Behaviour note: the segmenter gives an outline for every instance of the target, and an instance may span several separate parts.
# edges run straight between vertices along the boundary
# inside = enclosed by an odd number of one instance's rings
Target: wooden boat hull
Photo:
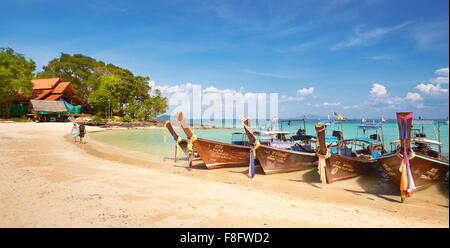
[[[180,136],[177,134],[172,125],[170,122],[166,122],[165,126],[169,132],[172,136],[176,143]],[[188,141],[186,139],[182,139],[180,143],[178,144],[181,149],[186,156],[188,159],[189,157]],[[200,160],[200,159],[197,152],[196,153],[195,148],[193,152],[194,156],[193,161],[197,161]]]
[[[265,174],[269,174],[287,172],[306,169],[311,168],[317,166],[318,156],[314,153],[307,153],[288,150],[262,145],[256,149],[256,156]]]
[[[233,167],[248,166],[250,159],[249,152],[250,154],[250,147],[230,144],[216,141],[198,138],[193,142],[193,146],[199,154],[201,158],[204,162],[208,169],[212,169],[228,167]]]
[[[410,160],[410,165],[411,171],[416,188],[427,186],[438,182],[445,176],[448,171],[449,163],[444,161],[437,160],[429,157],[418,154]],[[383,156],[377,159],[379,163],[382,168],[388,175],[395,184],[400,184],[401,173],[399,170],[401,163],[401,159],[395,154],[388,154],[390,155]]]
[[[377,162],[376,160],[369,160],[360,158],[352,157],[338,155],[332,153],[330,157],[326,159],[326,165],[325,169],[326,175],[326,179],[327,183],[330,183],[342,180],[353,178],[361,175],[366,173],[376,166]]]
[[[189,157],[188,143],[187,140],[183,139],[179,144],[179,146],[183,152],[186,156],[187,157]]]

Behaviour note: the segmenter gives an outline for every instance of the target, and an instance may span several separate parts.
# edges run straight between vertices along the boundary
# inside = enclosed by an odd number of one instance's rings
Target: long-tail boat
[[[254,131],[251,130],[247,125],[243,124],[243,127],[251,145],[254,152],[254,156],[259,162],[265,174],[269,174],[276,173],[293,171],[305,169],[317,166],[317,157],[314,151],[313,152],[310,148],[306,148],[306,145],[300,146],[302,150],[309,150],[309,152],[295,151],[295,150],[279,148],[281,143],[276,144],[277,148],[268,144],[261,144],[255,136]],[[290,143],[288,148],[295,145],[292,143]]]
[[[344,140],[340,131],[333,131],[333,136],[339,137],[337,146],[331,147],[327,147],[326,138],[326,125],[322,123],[318,123],[315,127],[317,135],[318,146],[317,150],[317,154],[319,157],[319,172],[322,183],[330,183],[359,176],[364,173],[369,172],[375,168],[377,162],[374,158],[381,155],[384,151],[384,144],[378,139],[367,138],[363,137]],[[356,150],[356,146],[361,149]]]
[[[164,126],[169,132],[172,136],[175,142],[174,158],[176,162],[178,158],[178,148],[182,148],[181,149],[188,159],[190,156],[190,152],[188,146],[188,142],[186,139],[182,139],[176,132],[173,127],[170,121],[167,121]],[[194,148],[192,152],[193,154],[193,161],[202,160]]]
[[[399,133],[399,140],[392,143],[398,145],[397,149],[391,153],[377,158],[384,171],[388,174],[392,181],[400,186],[401,198],[402,203],[406,198],[411,196],[414,189],[431,185],[440,181],[448,172],[449,163],[447,158],[440,153],[440,148],[438,152],[431,149],[431,145],[441,146],[440,142],[426,139],[424,133],[416,133],[411,139],[411,131],[413,122],[412,117],[412,112],[397,112],[397,121]],[[415,145],[414,147],[410,146],[412,141]]]
[[[193,147],[198,153],[200,157],[204,162],[208,169],[213,169],[227,167],[231,167],[248,166],[250,159],[249,155],[250,147],[248,146],[231,144],[222,142],[215,141],[207,139],[197,138],[188,125],[185,121],[182,113],[180,111],[177,115],[177,120],[179,121],[182,128]]]

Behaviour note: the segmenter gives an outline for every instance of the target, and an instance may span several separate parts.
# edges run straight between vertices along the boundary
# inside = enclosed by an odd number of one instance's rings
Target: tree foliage
[[[59,77],[64,81],[71,82],[80,97],[88,102],[93,112],[103,115],[109,112],[122,115],[126,112],[134,118],[145,120],[151,119],[167,110],[167,99],[161,96],[160,92],[156,91],[154,95],[150,94],[152,89],[149,84],[150,77],[136,76],[130,71],[112,64],[107,64],[90,57],[80,54],[69,54],[61,53],[60,57],[51,60],[36,76],[38,78],[46,78]],[[35,62],[31,60],[27,60],[23,55],[15,52],[10,48],[0,48],[0,113],[8,113],[10,104],[20,88],[23,95],[27,97],[31,96],[32,90],[32,85],[31,80],[34,76]]]
[[[69,54],[61,53],[61,57],[50,60],[48,65],[43,67],[43,71],[38,73],[37,78],[44,78],[59,77],[66,81],[71,82],[74,87],[82,99],[87,99],[90,93],[97,89],[100,76],[108,74],[105,63],[101,61],[98,61],[90,57],[80,54],[69,55]]]
[[[166,97],[162,97],[160,91],[156,90],[154,95],[143,101],[137,101],[135,100],[127,104],[126,109],[125,107],[125,112],[131,116],[139,120],[152,120],[159,114],[163,113],[167,111],[168,105],[168,100]]]
[[[141,107],[146,103],[149,105],[151,101],[155,106],[147,107],[148,112],[140,115],[143,119],[153,118],[155,114],[161,113],[167,111],[167,99],[163,97],[158,93],[154,96],[150,96],[151,87],[149,85],[149,77],[136,76],[130,71],[112,64],[106,64],[102,61],[98,61],[90,57],[80,54],[71,55],[62,53],[60,57],[50,61],[47,66],[43,66],[43,71],[38,74],[39,78],[60,77],[65,81],[70,81],[83,99],[87,99],[89,104],[97,114],[105,114],[112,108],[113,112],[121,115],[125,113],[124,108],[129,105],[128,110],[134,105]],[[138,113],[143,111],[134,110],[128,113],[135,118],[137,118]]]
[[[34,75],[33,73],[36,67],[35,63],[32,59],[27,60],[22,54],[16,53],[13,49],[9,48],[0,48],[0,113],[5,115],[9,114],[9,109],[11,102],[17,95],[18,90],[21,89],[22,94],[25,96],[31,96],[32,89],[32,85],[31,80]]]

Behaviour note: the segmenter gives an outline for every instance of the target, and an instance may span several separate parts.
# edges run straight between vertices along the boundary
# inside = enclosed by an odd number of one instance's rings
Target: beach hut
[[[62,101],[42,100],[30,100],[31,106],[31,111],[34,115],[35,116],[35,120],[40,121],[46,121],[50,118],[56,118],[60,119],[61,118],[61,114],[68,112],[68,110],[65,105],[66,104]]]
[[[31,116],[36,116],[32,109],[34,109],[31,103],[32,100],[47,101],[53,101],[60,102],[52,105],[56,106],[65,105],[66,108],[61,115],[66,116],[86,116],[81,113],[82,105],[86,104],[78,95],[71,82],[65,82],[60,78],[46,78],[42,79],[35,79],[31,80],[33,86],[32,91],[32,97],[27,97],[23,96],[22,91],[19,89],[18,93],[11,105],[11,115],[22,116],[26,115]],[[53,111],[37,111],[43,113],[45,112],[54,113]]]

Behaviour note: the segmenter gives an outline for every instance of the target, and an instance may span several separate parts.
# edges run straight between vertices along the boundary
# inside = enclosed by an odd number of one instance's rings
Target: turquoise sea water
[[[103,132],[92,133],[88,136],[95,140],[106,143],[126,149],[147,153],[158,156],[165,157],[173,157],[174,147],[174,142],[172,136],[167,131],[167,143],[163,144],[163,135],[164,131],[161,129],[135,129],[133,130],[115,130]],[[223,142],[231,142],[231,134],[235,132],[242,132],[242,128],[222,128],[220,129],[195,129],[193,130],[197,137],[215,140]],[[327,135],[331,135],[331,130],[342,130],[345,139],[364,136],[362,130],[356,127],[362,123],[356,121],[354,122],[345,122],[341,124],[334,125],[327,129]],[[390,142],[398,139],[398,131],[397,122],[392,121],[383,124],[383,132],[385,144],[388,151],[390,150]],[[445,123],[441,123],[440,128],[440,137],[443,144],[442,152],[445,156],[449,157],[449,126]],[[289,126],[283,122],[283,126],[279,125],[278,129],[287,131],[296,132],[300,127],[303,128],[303,122],[294,122]],[[435,130],[429,125],[424,125],[424,131],[429,139],[436,140],[437,124]],[[315,131],[314,126],[316,122],[306,122],[307,134],[315,135]],[[177,133],[185,139],[185,136],[181,129],[176,128]],[[422,128],[422,126],[415,126],[412,128]],[[372,134],[372,131],[368,131],[367,134]],[[253,124],[252,128],[257,129]],[[231,122],[230,126],[234,126]]]

